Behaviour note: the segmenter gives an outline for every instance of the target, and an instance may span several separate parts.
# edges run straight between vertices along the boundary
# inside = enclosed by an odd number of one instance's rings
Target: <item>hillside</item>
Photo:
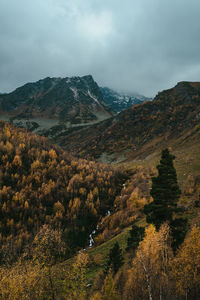
[[[157,95],[153,101],[149,101],[135,106],[113,117],[98,124],[93,125],[77,131],[66,136],[60,136],[57,142],[68,150],[77,155],[85,157],[92,157],[101,161],[114,162],[129,160],[136,160],[147,159],[152,155],[158,155],[164,147],[169,146],[176,150],[181,150],[182,147],[190,147],[192,143],[199,143],[199,136],[200,96],[200,83],[184,82],[180,82],[173,88],[162,92]]]
[[[51,78],[48,77],[33,83],[28,83],[12,92],[8,94],[0,94],[0,118],[4,120],[11,121],[18,126],[27,128],[32,131],[45,135],[56,135],[57,132],[67,131],[71,127],[83,126],[86,124],[91,124],[108,118],[112,116],[112,111],[108,105],[104,103],[103,97],[97,84],[90,75],[81,77]]]
[[[0,236],[1,240],[0,255],[0,292],[2,299],[68,299],[72,300],[83,299],[101,300],[106,299],[149,299],[148,283],[152,288],[153,299],[159,298],[162,291],[162,299],[183,300],[187,291],[188,299],[198,300],[200,279],[198,269],[199,264],[200,236],[199,224],[200,208],[200,170],[199,147],[200,83],[181,82],[171,89],[158,94],[154,100],[137,105],[106,120],[66,134],[61,134],[54,140],[68,151],[51,144],[46,138],[32,134],[26,130],[17,128],[4,122],[0,122],[0,156],[1,164],[0,181],[1,185],[0,196]],[[176,155],[175,163],[181,195],[177,202],[177,208],[173,214],[173,220],[187,220],[187,227],[179,227],[181,233],[188,230],[184,241],[176,251],[172,248],[172,230],[166,224],[157,231],[153,225],[148,224],[144,212],[144,206],[152,203],[152,180],[158,173],[155,167],[160,159],[161,150],[166,147],[170,148],[171,153]],[[117,262],[121,254],[122,263],[115,273],[112,264],[108,271],[109,260],[114,247],[119,247]],[[110,161],[118,164],[114,166],[84,159],[87,157],[101,161]]]
[[[4,261],[6,256],[13,260],[22,252],[27,245],[31,243],[35,236],[44,224],[48,225],[54,228],[62,230],[64,240],[67,245],[66,256],[70,256],[74,251],[89,244],[89,234],[95,227],[98,221],[113,204],[115,198],[120,192],[122,184],[126,177],[125,173],[118,171],[107,165],[99,164],[82,159],[78,160],[70,156],[60,149],[50,144],[46,139],[39,136],[33,135],[23,130],[17,129],[3,122],[0,122],[0,161],[1,165],[0,178],[0,183],[1,187],[0,194],[0,233],[1,238],[0,257]]]
[[[155,173],[151,170],[147,171],[138,166],[133,174],[129,174],[129,179],[123,184],[123,188],[111,207],[111,211],[98,223],[98,230],[94,246],[77,252],[72,258],[63,261],[63,257],[60,252],[55,261],[55,255],[60,247],[58,224],[55,224],[55,230],[50,232],[49,227],[42,227],[35,236],[34,241],[31,245],[33,257],[27,257],[27,252],[16,264],[0,266],[0,292],[3,299],[48,299],[68,299],[72,300],[83,299],[113,300],[128,299],[148,299],[147,281],[143,266],[148,266],[149,280],[153,289],[154,300],[158,298],[161,288],[165,300],[184,300],[185,279],[182,270],[190,277],[186,289],[190,289],[188,293],[190,300],[197,300],[199,293],[199,276],[198,272],[199,258],[199,245],[200,231],[198,227],[192,225],[199,225],[199,207],[194,206],[196,218],[190,222],[192,230],[189,230],[183,245],[177,253],[173,254],[170,244],[169,228],[164,226],[157,232],[151,224],[148,228],[142,213],[144,204],[148,203],[150,178]],[[115,244],[119,243],[124,264],[115,274],[111,268],[108,272],[107,267],[109,255]],[[127,250],[127,244],[130,237],[131,227],[127,224],[133,224],[142,228],[146,227],[144,239],[140,238],[135,248],[134,243],[131,248]],[[190,181],[182,197],[190,194],[193,187]],[[133,236],[135,243],[138,237]],[[183,211],[185,216],[187,212]]]

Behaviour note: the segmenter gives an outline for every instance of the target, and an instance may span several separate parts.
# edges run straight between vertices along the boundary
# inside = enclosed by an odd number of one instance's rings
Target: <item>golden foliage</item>
[[[160,294],[163,294],[170,291],[169,286],[169,264],[173,256],[172,250],[170,246],[170,232],[168,224],[163,224],[160,229],[158,233],[153,225],[151,225],[146,229],[145,236],[144,240],[139,244],[136,254],[136,256],[133,260],[132,268],[129,271],[128,279],[124,291],[124,299],[129,299],[146,297],[158,299]]]
[[[72,252],[77,248],[84,247],[94,224],[98,219],[100,214],[104,213],[108,206],[112,205],[116,195],[119,191],[120,183],[122,179],[122,173],[112,170],[111,167],[82,159],[76,159],[69,156],[59,148],[51,145],[45,138],[33,135],[24,130],[15,128],[3,122],[0,122],[0,161],[1,165],[0,176],[0,214],[1,218],[0,227],[0,233],[2,236],[2,242],[0,250],[7,241],[7,236],[12,236],[13,243],[18,245],[17,240],[23,231],[28,238],[21,243],[22,248],[21,253],[26,243],[34,239],[35,234],[43,224],[47,223],[58,228],[66,228],[65,237],[68,241],[71,248]],[[13,223],[11,227],[6,220],[13,219]],[[14,260],[16,252],[12,247]]]
[[[176,285],[178,290],[181,295],[185,295],[189,291],[193,291],[198,294],[200,291],[200,274],[199,269],[200,271],[200,228],[195,226],[194,226],[191,231],[188,235],[185,240],[173,261],[171,263],[172,271],[172,275],[175,281],[176,281]]]

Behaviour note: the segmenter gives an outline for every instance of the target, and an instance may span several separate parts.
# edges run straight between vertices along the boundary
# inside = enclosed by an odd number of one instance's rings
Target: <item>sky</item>
[[[173,87],[178,81],[200,81],[200,0],[194,0],[64,0],[0,0],[0,92],[8,92],[28,82],[33,82],[46,77],[65,77],[91,75],[100,86],[106,86],[120,91],[136,92],[149,97],[155,96],[158,92]]]

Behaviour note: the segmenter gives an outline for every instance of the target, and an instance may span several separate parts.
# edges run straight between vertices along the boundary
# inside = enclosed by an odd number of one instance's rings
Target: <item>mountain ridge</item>
[[[107,87],[100,87],[100,89],[104,98],[104,101],[117,113],[121,112],[121,111],[129,108],[136,104],[139,104],[145,101],[150,100],[152,99],[136,93],[132,93],[116,91]]]
[[[67,145],[62,137],[59,142],[68,150],[72,147],[75,154],[92,157],[101,160],[102,155],[107,156],[109,162],[117,161],[121,155],[121,161],[128,159],[129,157],[138,159],[148,157],[153,151],[157,151],[164,147],[169,143],[174,144],[180,141],[180,144],[184,139],[191,140],[189,132],[193,130],[195,135],[198,139],[198,133],[200,113],[200,83],[180,82],[174,87],[157,94],[153,101],[148,101],[134,106],[105,121],[70,134],[67,137]]]
[[[34,131],[42,134],[47,130],[62,123],[67,127],[88,124],[100,121],[110,117],[113,115],[112,109],[105,103],[98,86],[91,75],[87,75],[82,77],[78,77],[53,78],[47,77],[36,82],[28,83],[10,93],[0,95],[0,117],[5,120],[10,120],[15,124],[22,127],[26,127]],[[47,120],[46,124],[40,124],[39,119]],[[52,120],[52,124],[48,124],[48,120]]]

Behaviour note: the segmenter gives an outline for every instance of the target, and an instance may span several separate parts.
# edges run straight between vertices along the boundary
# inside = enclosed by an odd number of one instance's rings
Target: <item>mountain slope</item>
[[[0,162],[1,166],[0,175],[0,234],[1,238],[0,255],[0,259],[8,254],[13,259],[23,250],[26,245],[32,241],[35,235],[40,229],[42,225],[47,224],[55,228],[60,228],[63,232],[67,246],[67,255],[69,255],[76,249],[88,245],[89,241],[89,233],[94,229],[95,225],[99,219],[112,205],[116,196],[120,191],[125,174],[116,170],[109,166],[71,157],[59,148],[50,144],[46,138],[34,135],[20,129],[17,129],[3,122],[0,122]]]
[[[32,247],[32,240],[43,224],[62,230],[66,245],[67,255],[71,255],[73,251],[78,250],[89,242],[88,236],[95,238],[95,246],[91,249],[80,251],[79,254],[62,263],[59,260],[64,258],[60,255],[57,265],[50,266],[40,263],[39,256],[35,262],[23,256],[19,263],[7,268],[3,266],[0,271],[1,279],[0,290],[5,299],[24,299],[17,292],[32,298],[66,298],[99,299],[114,299],[115,295],[118,299],[148,298],[148,284],[143,266],[144,260],[151,263],[151,281],[155,300],[163,295],[167,299],[181,299],[185,297],[185,283],[190,275],[194,275],[189,283],[195,291],[193,299],[198,299],[199,291],[199,277],[194,267],[199,257],[199,244],[200,176],[199,141],[200,119],[200,83],[181,82],[172,89],[159,93],[153,101],[140,104],[105,121],[59,137],[57,141],[63,144],[69,150],[66,155],[60,148],[53,146],[44,138],[33,135],[0,121],[0,160],[1,164],[0,177],[1,188],[0,193],[0,221],[1,243],[0,260],[8,254],[12,257],[20,255],[24,246]],[[142,226],[146,225],[143,210],[144,205],[150,201],[151,178],[154,174],[154,170],[143,169],[141,165],[166,146],[172,146],[179,172],[179,180],[190,169],[187,180],[181,185],[182,193],[178,205],[181,209],[176,213],[188,218],[189,225],[193,225],[197,233],[184,249],[182,263],[179,264],[181,256],[180,249],[173,258],[168,231],[163,231],[163,237],[167,237],[167,241],[162,238],[157,239],[159,233],[150,226],[146,231],[145,239],[140,245],[140,256],[134,246],[128,253],[126,246],[132,224]],[[127,160],[126,169],[131,166],[128,180],[124,182],[124,175],[115,168],[83,159],[76,159],[68,155],[70,151],[82,156],[89,156],[100,159]],[[125,264],[115,276],[109,271],[106,279],[107,263],[110,251],[117,241],[123,251]],[[180,279],[184,279],[183,292],[178,290]],[[171,260],[161,259],[164,252]],[[182,276],[184,267],[188,273],[186,277]],[[193,163],[194,151],[198,157]],[[136,161],[137,167],[133,170],[133,162]],[[154,166],[152,158],[149,165]],[[189,229],[187,240],[191,235]],[[172,273],[172,267],[177,269]],[[198,176],[193,176],[196,172]]]
[[[26,127],[32,131],[44,134],[52,127],[51,133],[57,130],[59,131],[66,130],[70,127],[75,127],[79,125],[91,124],[108,118],[112,116],[112,110],[105,104],[101,93],[98,86],[91,76],[89,76],[67,78],[46,78],[33,83],[28,83],[12,92],[12,93],[0,95],[0,115],[1,119],[8,120],[10,119],[15,124],[22,127]]]
[[[88,127],[68,135],[66,144],[66,137],[60,137],[58,142],[67,149],[75,154],[92,157],[98,159],[111,161],[124,160],[128,158],[135,159],[143,159],[156,152],[160,152],[163,147],[176,145],[186,143],[189,145],[196,138],[199,142],[200,98],[200,83],[180,82],[173,88],[162,92],[157,95],[153,101],[149,101],[133,107],[107,120],[93,126]]]
[[[103,96],[104,100],[114,111],[118,113],[121,112],[121,111],[129,108],[136,104],[139,104],[147,100],[151,100],[151,99],[144,96],[138,94],[128,93],[117,92],[109,88],[105,87],[100,87],[101,92]]]

